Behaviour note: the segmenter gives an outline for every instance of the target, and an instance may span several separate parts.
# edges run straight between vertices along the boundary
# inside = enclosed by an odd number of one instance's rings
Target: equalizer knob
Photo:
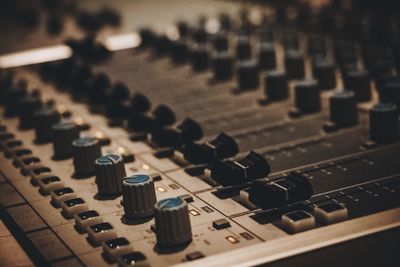
[[[58,159],[70,157],[72,154],[72,144],[73,140],[79,138],[80,131],[78,125],[70,122],[65,122],[61,122],[56,124],[52,126],[52,136],[53,144],[54,158]]]
[[[376,105],[371,109],[369,113],[370,133],[370,138],[374,141],[381,143],[390,142],[394,141],[398,138],[399,134],[399,124],[398,109],[396,105],[391,103],[382,103]]]
[[[330,105],[330,120],[338,126],[343,127],[348,127],[356,125],[358,122],[358,118],[356,101],[354,92],[350,91],[336,91],[334,95],[330,97],[329,101]]]
[[[58,112],[54,109],[46,107],[44,107],[38,111],[34,114],[36,142],[43,143],[48,142],[51,140],[52,136],[52,132],[51,130],[53,125],[54,125],[60,121],[61,117],[60,113]]]
[[[95,173],[95,160],[101,156],[101,147],[100,143],[98,139],[94,137],[83,137],[75,140],[72,143],[73,161],[75,169],[75,173],[79,175],[87,175]]]
[[[110,155],[101,156],[95,160],[96,182],[98,189],[98,193],[101,195],[114,195],[122,193],[122,180],[126,175],[124,163],[122,156],[115,154],[108,154]]]
[[[154,183],[151,177],[147,175],[142,174],[140,175],[132,175],[124,178],[122,182],[123,204],[126,218],[144,218],[150,216],[154,214],[154,206],[157,201],[156,196],[155,190]]]
[[[170,198],[164,199],[156,203],[155,208],[155,223],[156,237],[158,245],[163,246],[168,246],[179,245],[187,243],[191,241],[192,237],[192,233],[190,220],[189,216],[187,202],[178,197],[176,198]]]

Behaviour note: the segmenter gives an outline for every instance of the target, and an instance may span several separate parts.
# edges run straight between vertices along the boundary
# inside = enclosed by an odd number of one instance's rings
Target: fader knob
[[[347,127],[355,125],[358,123],[358,118],[356,101],[355,97],[354,92],[350,91],[336,91],[334,95],[330,97],[329,101],[330,105],[330,120],[340,127]]]
[[[41,109],[34,114],[35,128],[36,141],[41,143],[48,142],[51,140],[52,136],[52,132],[51,130],[53,125],[54,125],[60,121],[61,117],[60,113],[55,110],[51,108],[46,107]]]
[[[80,132],[79,128],[76,124],[69,122],[61,122],[52,126],[52,135],[53,145],[54,157],[58,159],[70,157],[72,154],[72,144],[73,140],[79,138],[79,132]]]
[[[154,206],[157,201],[156,196],[155,190],[154,183],[151,177],[147,175],[142,174],[140,175],[132,175],[127,177],[123,179],[122,183],[123,203],[126,218],[142,218],[150,216],[154,214]]]
[[[305,113],[309,113],[318,112],[321,108],[321,99],[317,81],[313,80],[304,80],[296,83],[295,88],[295,102],[296,106],[301,112]]]
[[[189,216],[187,202],[178,197],[176,198],[170,198],[164,199],[156,203],[155,208],[155,221],[156,237],[158,245],[163,246],[169,246],[178,245],[190,242],[192,238],[191,224]]]
[[[79,175],[84,175],[93,174],[95,171],[95,160],[101,156],[101,147],[100,143],[98,139],[94,137],[83,137],[76,139],[72,142],[73,161],[75,168],[75,173]]]
[[[95,160],[96,182],[98,189],[98,193],[101,195],[111,195],[120,194],[122,191],[122,180],[126,175],[124,163],[122,156],[115,154],[108,154],[110,155],[101,156]]]
[[[398,109],[396,105],[391,103],[383,103],[375,105],[369,112],[370,134],[370,138],[374,141],[382,143],[391,142],[397,139],[399,135],[399,124]]]

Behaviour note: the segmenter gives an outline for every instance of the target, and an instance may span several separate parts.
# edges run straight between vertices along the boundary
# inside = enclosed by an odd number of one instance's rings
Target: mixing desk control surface
[[[107,8],[98,1],[34,1],[30,4],[1,2],[1,22],[20,32],[20,36],[4,31],[5,40],[0,57],[0,196],[2,228],[1,243],[9,243],[0,255],[0,265],[9,266],[259,266],[397,266],[396,252],[400,238],[400,144],[399,140],[400,70],[400,19],[385,1],[376,7],[372,2],[347,1],[250,1],[245,4],[238,1],[121,1],[106,2]],[[14,255],[6,253],[11,248],[16,251]]]

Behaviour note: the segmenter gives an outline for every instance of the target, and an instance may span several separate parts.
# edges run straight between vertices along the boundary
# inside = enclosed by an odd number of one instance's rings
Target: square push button
[[[87,230],[87,228],[93,225],[102,223],[103,221],[102,217],[101,217],[97,211],[93,210],[89,210],[82,212],[77,214],[76,213],[74,217],[75,219],[75,223],[77,230],[81,233],[85,233]]]
[[[282,216],[282,223],[285,229],[290,233],[296,233],[308,230],[315,228],[315,219],[312,215],[305,211],[300,210],[287,213]]]
[[[62,202],[61,204],[62,212],[65,218],[70,219],[71,219],[75,216],[73,215],[80,213],[89,209],[88,206],[85,201],[81,198],[74,198]]]
[[[103,249],[104,255],[107,260],[111,262],[115,262],[117,258],[117,256],[124,254],[126,254],[133,251],[132,247],[127,239],[123,237],[119,237],[117,238],[108,240],[103,243]]]
[[[327,225],[330,224],[337,223],[348,219],[348,212],[347,208],[340,204],[335,202],[326,202],[328,203],[324,203],[317,205],[314,209],[314,213],[317,220],[323,224]]]

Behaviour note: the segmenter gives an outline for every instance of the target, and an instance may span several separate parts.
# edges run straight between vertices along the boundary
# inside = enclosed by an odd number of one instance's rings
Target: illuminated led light
[[[177,27],[172,25],[171,25],[167,27],[166,31],[166,35],[169,40],[174,41],[178,40],[180,37],[180,35]]]
[[[207,20],[205,26],[206,32],[210,34],[214,34],[218,32],[219,31],[221,26],[219,20],[215,18],[212,18]]]
[[[151,168],[146,164],[142,164],[142,168],[145,170],[149,170]]]
[[[114,51],[132,48],[139,47],[142,41],[140,36],[138,33],[134,32],[133,33],[129,33],[111,36],[107,37],[104,42],[104,46],[110,51]]]
[[[74,120],[74,121],[77,125],[81,125],[84,124],[84,120],[80,117],[76,117]]]
[[[58,105],[57,108],[56,108],[59,113],[63,113],[67,110],[65,106],[63,105]]]
[[[95,137],[99,139],[103,138],[104,136],[104,134],[100,131],[96,131],[95,133]]]
[[[239,243],[239,240],[233,236],[227,236],[226,238],[229,242],[233,244],[238,243]]]
[[[261,25],[263,21],[263,15],[261,11],[260,10],[252,9],[249,14],[249,18],[250,22],[254,25]]]
[[[195,210],[191,209],[190,211],[189,209],[189,213],[194,216],[198,216],[201,214]]]
[[[55,46],[47,47],[27,50],[20,52],[11,53],[0,56],[0,68],[9,68],[41,63],[60,60],[65,59],[71,57],[73,53],[70,47],[66,45],[57,45]]]
[[[164,187],[160,186],[158,186],[157,189],[158,191],[162,192],[162,193],[167,191]]]
[[[123,154],[124,154],[126,150],[125,149],[124,147],[118,147],[117,150],[118,153]]]

